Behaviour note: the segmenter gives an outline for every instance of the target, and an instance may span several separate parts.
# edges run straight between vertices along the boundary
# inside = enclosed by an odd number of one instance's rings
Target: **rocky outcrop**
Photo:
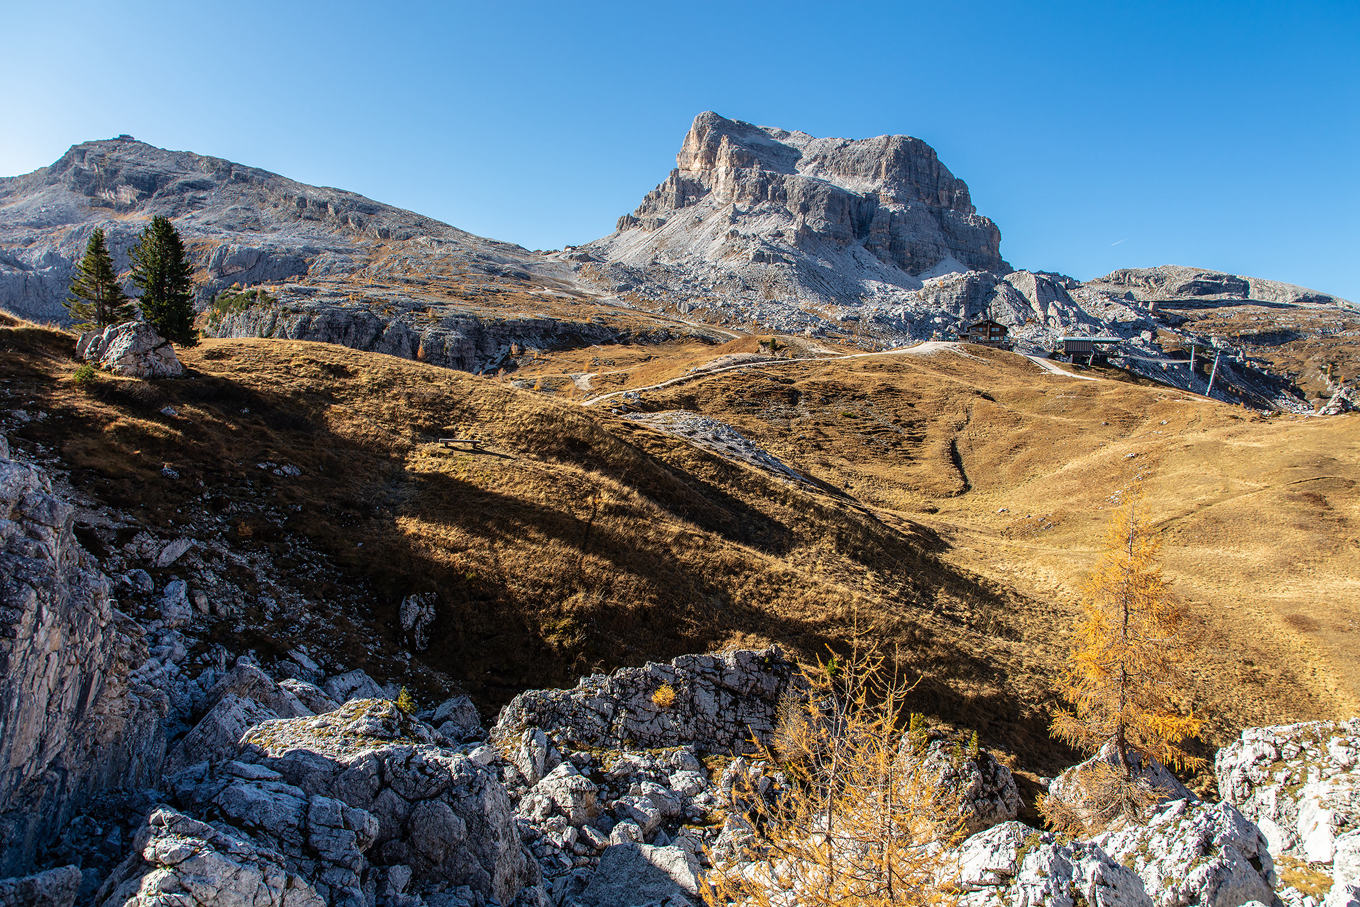
[[[1307,862],[1332,876],[1332,889],[1324,902],[1331,907],[1360,899],[1360,718],[1344,722],[1314,722],[1246,729],[1237,740],[1219,750],[1214,764],[1221,796],[1257,824],[1274,858],[1291,858]]]
[[[720,343],[728,338],[680,323],[652,327],[622,329],[597,320],[543,315],[504,316],[487,313],[472,314],[454,307],[412,303],[409,299],[390,301],[378,296],[371,303],[355,304],[298,288],[287,294],[287,306],[260,304],[210,321],[208,335],[221,338],[259,337],[326,342],[360,350],[398,356],[458,370],[480,373],[515,368],[517,358],[535,350],[550,350],[611,343],[659,343],[681,338]]]
[[[1089,841],[1064,843],[1049,832],[1039,832],[1019,822],[1006,822],[968,838],[957,850],[961,903],[970,907],[1041,904],[1076,905],[1081,903],[1128,907],[1179,907],[1188,903],[1213,907],[1237,907],[1253,900],[1272,904],[1277,881],[1264,840],[1255,826],[1229,805],[1196,803],[1180,800],[1166,804],[1144,825],[1132,825]]]
[[[1104,789],[1110,778],[1122,775],[1114,741],[1111,740],[1089,759],[1064,771],[1049,783],[1048,797],[1056,804],[1061,804],[1081,825],[1100,831],[1111,821]],[[1133,782],[1141,788],[1150,804],[1180,799],[1192,801],[1198,798],[1161,764],[1130,750],[1128,754]]]
[[[494,741],[512,741],[535,728],[559,744],[588,748],[629,749],[693,745],[703,752],[735,753],[747,749],[753,735],[764,741],[775,727],[780,699],[794,678],[794,666],[777,647],[764,650],[744,650],[718,655],[687,655],[666,664],[650,663],[641,668],[623,668],[610,675],[583,677],[574,689],[521,692],[503,709],[491,733]]]
[[[275,719],[257,700],[289,702],[287,690],[249,665],[239,667],[220,682],[217,701],[190,734],[190,739],[224,707],[244,715],[249,726],[232,745],[190,752],[206,757],[165,779],[177,809],[164,807],[151,814],[137,836],[132,855],[104,886],[105,905],[145,905],[190,902],[364,907],[376,903],[422,907],[422,896],[445,892],[430,902],[455,907],[518,903],[530,907],[541,903],[538,865],[523,848],[506,789],[485,765],[452,748],[434,731],[383,700],[355,700],[324,714]],[[241,706],[247,703],[258,711],[246,715]]]
[[[49,870],[26,877],[0,880],[0,907],[72,907],[78,895],[82,879],[80,869],[71,865]]]
[[[1093,842],[1117,862],[1134,868],[1157,907],[1175,907],[1182,904],[1198,904],[1207,907],[1234,907],[1252,900],[1271,903],[1278,881],[1265,840],[1257,827],[1230,804],[1194,802],[1182,799],[1169,802],[1149,817],[1145,824],[1133,824],[1094,838]]]
[[[153,813],[136,839],[133,855],[99,891],[102,907],[169,907],[173,905],[221,905],[231,907],[328,907],[308,880],[288,870],[283,855],[258,846],[245,836],[234,835],[165,807]]]
[[[134,321],[110,326],[101,330],[87,331],[80,336],[77,346],[77,357],[120,376],[139,378],[179,377],[184,372],[170,342],[161,337],[149,324]]]
[[[1292,725],[1246,729],[1239,739],[1220,749],[1215,761],[1215,771],[1222,796],[1260,826],[1275,856],[1295,856],[1317,863],[1332,863],[1338,838],[1360,829],[1360,718],[1345,722],[1311,722]]]
[[[1009,907],[1013,905],[1051,905],[1055,907],[1077,907],[1082,904],[1103,907],[1153,907],[1140,877],[1131,869],[1116,862],[1095,844],[1077,842],[1061,843],[1050,833],[1036,831],[1018,822],[1006,822],[967,839],[958,849],[960,902],[965,907]]]
[[[1165,265],[1160,267],[1120,269],[1084,285],[1088,288],[1120,295],[1140,303],[1199,300],[1209,302],[1255,301],[1288,305],[1332,306],[1346,306],[1348,301],[1319,291],[1281,282],[1177,265]]]
[[[942,797],[957,802],[963,823],[963,833],[970,835],[1016,818],[1021,804],[1019,789],[1009,769],[984,749],[971,749],[961,741],[951,741],[936,733],[930,732],[929,740],[913,744],[910,734],[902,739],[901,751],[904,759],[919,762]]]
[[[391,702],[359,699],[319,718],[270,721],[257,726],[242,738],[247,748],[241,757],[298,789],[312,805],[320,798],[332,798],[350,810],[360,810],[374,818],[369,861],[389,874],[402,866],[415,890],[428,886],[467,886],[481,895],[510,905],[524,888],[538,884],[537,867],[522,848],[511,818],[511,803],[502,785],[486,768],[461,753],[441,749],[429,728],[403,715]]]
[[[0,877],[29,869],[38,846],[48,841],[95,791],[152,786],[158,778],[166,744],[161,723],[169,708],[164,694],[130,678],[132,670],[148,658],[141,628],[113,607],[110,582],[72,536],[74,507],[54,494],[48,478],[36,468],[10,459],[8,447],[0,438],[0,766]]]

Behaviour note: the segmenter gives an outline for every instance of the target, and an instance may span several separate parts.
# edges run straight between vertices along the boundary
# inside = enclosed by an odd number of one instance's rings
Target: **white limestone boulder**
[[[1360,718],[1343,722],[1313,722],[1244,729],[1239,739],[1220,749],[1214,762],[1220,795],[1260,827],[1275,857],[1290,856],[1323,864],[1333,861],[1339,837],[1360,828]]]
[[[77,356],[117,375],[138,378],[155,378],[178,377],[183,374],[183,367],[179,361],[170,342],[161,337],[151,326],[143,322],[128,322],[81,334],[77,346]]]

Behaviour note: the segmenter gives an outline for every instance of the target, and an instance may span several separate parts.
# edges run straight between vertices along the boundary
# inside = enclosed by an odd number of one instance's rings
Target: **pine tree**
[[[170,220],[157,215],[144,230],[130,254],[133,267],[132,281],[143,291],[138,303],[145,321],[167,340],[182,346],[194,346],[197,342],[197,333],[193,326],[194,317],[192,269],[186,259],[182,241]]]
[[[64,304],[77,327],[85,330],[100,329],[135,319],[135,308],[127,298],[118,282],[102,228],[96,228],[91,236],[85,253],[78,266],[70,287],[70,296]]]
[[[1111,521],[1101,562],[1084,584],[1082,604],[1086,614],[1061,689],[1062,694],[1074,707],[1074,713],[1059,713],[1051,726],[1057,737],[1092,752],[1113,740],[1115,745],[1115,785],[1134,780],[1134,754],[1181,768],[1195,768],[1204,761],[1187,753],[1176,745],[1197,733],[1202,721],[1179,713],[1176,703],[1185,687],[1183,665],[1191,654],[1185,627],[1186,609],[1167,594],[1158,564],[1160,538],[1140,520],[1140,503],[1137,497]]]

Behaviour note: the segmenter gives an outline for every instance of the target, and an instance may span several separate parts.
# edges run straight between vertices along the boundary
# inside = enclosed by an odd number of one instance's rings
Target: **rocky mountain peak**
[[[636,290],[643,298],[724,298],[753,308],[775,298],[797,306],[858,305],[867,300],[888,300],[921,288],[923,280],[940,272],[972,270],[1004,274],[1012,270],[999,254],[1000,232],[990,220],[976,213],[966,184],[954,176],[925,142],[902,134],[863,139],[825,138],[728,119],[710,111],[696,117],[677,154],[677,168],[630,213],[620,218],[615,233],[584,248],[589,257],[604,261],[603,275],[618,291]]]
[[[740,121],[730,120],[710,111],[697,116],[676,159],[680,174],[701,180],[703,170],[725,175],[748,169],[820,180],[852,193],[877,196],[880,203],[902,205],[919,202],[969,215],[977,214],[965,183],[952,175],[928,144],[912,136],[888,135],[858,140],[834,138],[819,139],[802,132],[756,126]]]

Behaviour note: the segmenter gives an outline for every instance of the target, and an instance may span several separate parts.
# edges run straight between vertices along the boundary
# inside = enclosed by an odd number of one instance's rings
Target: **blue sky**
[[[1086,2],[706,3],[463,3],[236,2],[230,5],[152,2],[38,4],[0,0],[8,41],[0,68],[7,99],[0,149],[0,176],[47,166],[75,142],[127,133],[152,144],[224,157],[310,183],[338,186],[439,218],[466,230],[538,249],[599,238],[669,172],[688,124],[700,110],[829,137],[907,133],[928,141],[1002,231],[1002,253],[1014,267],[1060,271],[1086,280],[1119,267],[1186,264],[1299,283],[1360,302],[1360,2]]]

